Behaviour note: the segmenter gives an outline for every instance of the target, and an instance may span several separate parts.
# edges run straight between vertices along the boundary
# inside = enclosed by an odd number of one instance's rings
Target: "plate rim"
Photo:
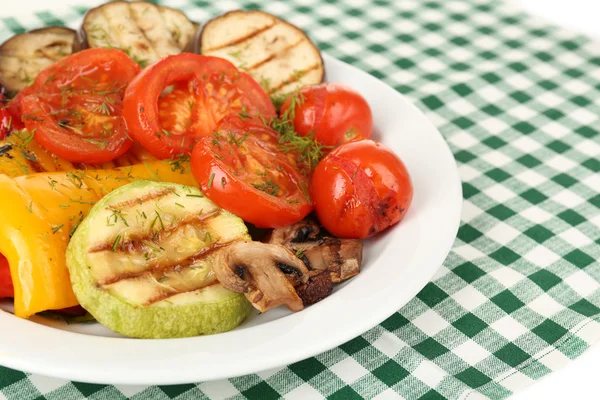
[[[217,372],[210,374],[197,372],[184,374],[179,376],[155,374],[148,378],[139,372],[129,377],[108,374],[79,366],[55,365],[61,360],[51,363],[42,358],[30,357],[21,360],[16,356],[7,356],[0,341],[0,364],[10,368],[50,377],[81,382],[118,385],[158,385],[181,384],[193,382],[226,379],[280,367],[309,358],[336,347],[360,335],[379,324],[397,311],[414,297],[431,279],[443,264],[455,241],[460,224],[463,198],[461,181],[456,160],[447,142],[433,123],[412,101],[389,85],[366,72],[322,52],[325,63],[340,66],[361,75],[361,79],[367,79],[385,85],[399,96],[411,113],[415,113],[437,133],[443,151],[450,156],[453,166],[451,173],[454,177],[453,181],[454,197],[445,199],[456,211],[448,223],[452,228],[453,234],[447,237],[442,250],[435,259],[436,266],[430,268],[429,273],[419,275],[415,282],[406,289],[406,294],[396,301],[391,300],[386,307],[382,307],[385,311],[374,312],[364,321],[335,336],[335,340],[323,340],[314,344],[299,357],[297,352],[272,358],[268,361],[260,360],[253,363],[237,364],[231,373]],[[35,324],[36,328],[52,329],[65,336],[65,341],[69,343],[69,335],[86,336],[91,341],[100,343],[106,340],[137,342],[153,342],[157,340],[100,337],[59,330],[41,325]],[[206,336],[176,339],[157,339],[164,343],[172,343],[197,340]],[[9,315],[7,317],[16,319],[12,325],[29,324],[29,322]],[[287,318],[287,317],[252,327],[258,329]],[[5,312],[0,312],[0,322],[7,316]],[[228,335],[227,332],[216,336]],[[262,364],[259,368],[254,364]]]

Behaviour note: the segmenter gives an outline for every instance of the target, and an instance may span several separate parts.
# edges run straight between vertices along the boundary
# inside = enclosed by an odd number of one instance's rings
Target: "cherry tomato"
[[[361,140],[345,144],[335,149],[319,163],[313,174],[311,192],[318,218],[326,229],[336,236],[348,238],[367,238],[399,222],[405,215],[412,201],[413,189],[409,174],[401,160],[390,150],[382,144],[369,140]]]
[[[0,254],[0,299],[8,297],[14,297],[14,290],[11,277],[8,261],[4,256]]]
[[[284,152],[279,145],[276,132],[260,123],[252,120],[243,121],[236,115],[228,117],[221,122],[212,136],[203,137],[195,147],[191,157],[192,171],[203,192],[219,206],[239,216],[244,220],[262,228],[272,228],[285,226],[302,220],[313,208],[308,193],[309,180],[299,172],[296,163],[297,155],[292,152]]]
[[[250,116],[260,114],[269,119],[275,115],[275,110],[268,96],[257,82],[245,72],[240,71],[231,63],[221,58],[184,53],[180,53],[163,59],[148,67],[131,82],[125,94],[124,115],[132,136],[156,157],[164,159],[180,154],[189,154],[200,137],[211,135],[217,124],[223,117],[231,113],[239,113]]]
[[[23,113],[22,118],[27,129],[35,132],[35,140],[51,152],[71,162],[100,163],[111,161],[125,153],[132,145],[122,115],[122,103],[125,87],[139,71],[139,66],[134,62],[121,50],[104,48],[94,48],[75,53],[61,60],[42,71],[35,80],[32,86],[32,93],[23,97],[21,103]]]
[[[297,93],[290,95],[283,104],[281,110],[282,115],[293,118],[295,132],[304,135],[314,134],[316,140],[327,146],[336,146],[354,140],[362,138],[371,138],[373,129],[373,123],[371,110],[367,102],[360,94],[348,87],[335,83],[325,83],[315,86],[306,86]],[[294,107],[292,111],[291,108],[293,102]]]

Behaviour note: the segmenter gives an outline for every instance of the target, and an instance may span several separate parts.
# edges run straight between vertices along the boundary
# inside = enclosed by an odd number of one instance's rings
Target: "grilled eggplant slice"
[[[110,47],[119,48],[127,52],[129,56],[143,67],[155,61],[168,55],[180,53],[191,45],[194,34],[198,30],[198,25],[189,20],[185,14],[178,10],[163,6],[159,6],[143,1],[128,2],[124,1],[114,1],[89,10],[84,19],[75,47],[76,51],[90,47]]]
[[[198,53],[226,58],[240,68],[250,73],[272,97],[281,97],[303,86],[321,83],[324,78],[324,66],[319,49],[304,32],[295,26],[273,15],[260,11],[238,11],[229,12],[207,22],[199,33],[195,43],[195,51]]]
[[[52,26],[16,35],[10,38],[0,46],[0,84],[12,95],[32,83],[39,73],[49,65],[71,54],[73,44],[75,40],[75,31],[66,27]]]
[[[236,216],[216,206],[197,189],[177,184],[137,181],[110,193],[95,205],[73,236],[67,250],[67,262],[74,291],[80,304],[101,323],[111,329],[126,336],[145,338],[183,337],[223,332],[234,328],[246,318],[252,307],[243,295],[225,289],[219,282],[213,270],[214,260],[221,249],[238,241],[250,239],[243,221]]]

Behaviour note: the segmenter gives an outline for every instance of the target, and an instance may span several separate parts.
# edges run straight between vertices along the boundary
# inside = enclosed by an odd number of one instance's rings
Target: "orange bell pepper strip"
[[[95,203],[106,194],[115,189],[136,180],[158,180],[197,186],[187,162],[156,161],[116,169],[41,173],[13,178],[0,174],[0,252],[8,261],[14,289],[14,299],[15,315],[26,318],[41,311],[66,308],[79,304],[73,293],[65,259],[65,252],[71,235]]]

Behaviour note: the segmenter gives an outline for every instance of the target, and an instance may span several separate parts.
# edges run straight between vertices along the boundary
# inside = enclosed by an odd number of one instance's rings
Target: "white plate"
[[[232,377],[285,365],[310,357],[341,344],[361,334],[389,317],[419,292],[442,264],[452,245],[459,225],[462,197],[460,181],[455,161],[447,145],[437,130],[415,106],[393,89],[370,75],[331,57],[324,55],[328,80],[348,84],[366,97],[373,111],[376,130],[375,137],[396,152],[405,163],[412,177],[414,188],[414,201],[405,218],[399,225],[366,243],[363,270],[358,276],[337,287],[334,293],[323,301],[295,314],[279,309],[260,315],[254,314],[237,329],[228,333],[194,338],[161,340],[145,340],[122,338],[99,325],[66,325],[37,317],[33,322],[21,319],[0,311],[0,364],[15,369],[82,382],[121,384],[176,384]]]

